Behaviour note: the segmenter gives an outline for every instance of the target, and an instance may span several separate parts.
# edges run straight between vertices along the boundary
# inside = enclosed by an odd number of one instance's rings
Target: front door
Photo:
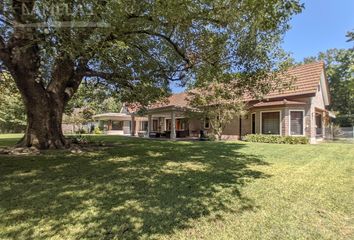
[[[254,112],[252,115],[252,134],[256,134],[256,116]]]
[[[316,132],[317,136],[322,136],[322,115],[320,114],[316,114]]]

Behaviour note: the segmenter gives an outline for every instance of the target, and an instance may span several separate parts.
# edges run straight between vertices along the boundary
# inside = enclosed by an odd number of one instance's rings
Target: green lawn
[[[290,145],[254,144],[234,142],[182,142],[154,141],[116,137],[99,137],[107,141],[116,142],[117,146],[107,150],[76,155],[63,152],[57,153],[50,152],[38,157],[8,157],[0,156],[0,239],[219,239],[354,239],[354,170],[354,144]],[[13,144],[19,136],[8,135],[0,137],[0,146]]]

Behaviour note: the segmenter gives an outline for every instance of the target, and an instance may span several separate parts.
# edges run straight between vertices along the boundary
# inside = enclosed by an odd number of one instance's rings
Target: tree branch
[[[0,38],[0,60],[4,61],[6,66],[6,62],[7,64],[10,58],[10,54],[9,50],[6,45],[6,43],[3,37],[1,35]]]
[[[95,71],[88,69],[85,71],[84,71],[81,73],[82,77],[97,77],[102,78],[106,80],[110,80],[108,79],[113,78],[113,74],[112,73],[108,73]]]
[[[6,44],[4,39],[1,35],[0,37],[0,49],[6,49]]]
[[[81,77],[95,77],[103,79],[108,82],[110,82],[113,84],[117,84],[123,87],[127,87],[131,89],[132,89],[133,86],[130,84],[129,85],[129,81],[133,81],[137,79],[128,79],[127,77],[120,75],[116,73],[109,73],[96,71],[89,69],[87,69],[81,73]],[[112,80],[114,79],[120,79],[124,81],[119,82]]]
[[[155,36],[163,39],[168,42],[171,46],[182,59],[188,64],[190,64],[190,61],[186,54],[183,50],[178,47],[177,43],[174,42],[171,38],[171,36],[167,36],[163,34],[155,32],[151,32],[147,30],[138,30],[136,31],[131,31],[122,33],[125,35],[142,34],[143,34],[151,36]]]
[[[0,17],[0,22],[1,22],[11,27],[12,26],[14,25],[9,21],[5,19]]]

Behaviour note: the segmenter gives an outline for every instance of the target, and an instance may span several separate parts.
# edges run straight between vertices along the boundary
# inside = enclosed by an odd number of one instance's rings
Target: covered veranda
[[[148,121],[148,138],[167,138],[171,139],[182,138],[189,138],[198,137],[200,132],[201,126],[200,120],[194,119],[187,115],[187,109],[183,107],[173,106],[164,106],[166,107],[161,107],[149,109],[146,114]]]
[[[99,125],[101,129],[103,129],[106,134],[113,135],[130,135],[131,133],[131,120],[132,118],[130,114],[124,113],[107,113],[103,114],[99,114],[94,116],[93,117],[94,120],[99,122]]]

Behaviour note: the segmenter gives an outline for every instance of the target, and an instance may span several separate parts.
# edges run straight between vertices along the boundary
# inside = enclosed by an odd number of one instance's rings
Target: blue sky
[[[300,61],[309,56],[315,56],[318,52],[333,48],[348,48],[353,47],[353,43],[348,43],[345,36],[348,30],[354,30],[354,0],[308,0],[302,1],[305,5],[305,8],[301,14],[294,16],[290,23],[292,27],[286,34],[284,38],[283,48],[288,52],[291,52],[296,61]],[[173,92],[182,92],[184,89],[173,85]]]
[[[284,40],[283,47],[286,51],[291,52],[296,61],[301,61],[304,57],[316,55],[318,52],[333,48],[349,48],[353,46],[353,43],[347,43],[345,35],[347,31],[354,29],[354,0],[307,0],[302,2],[304,2],[305,8],[301,14],[297,15],[292,19],[291,24],[292,28],[286,33]]]

